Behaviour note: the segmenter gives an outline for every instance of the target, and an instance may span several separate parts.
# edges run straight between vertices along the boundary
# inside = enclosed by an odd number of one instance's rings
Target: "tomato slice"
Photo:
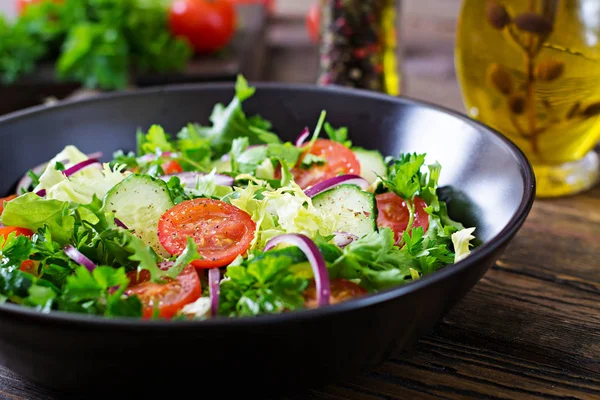
[[[156,306],[160,318],[170,319],[187,304],[194,302],[202,295],[201,284],[198,274],[193,266],[188,265],[179,275],[176,279],[170,279],[165,283],[155,283],[150,281],[150,275],[148,271],[144,270],[140,272],[132,271],[127,274],[130,281],[129,287],[125,290],[125,294],[130,296],[137,295],[142,304],[142,310],[143,318],[149,319],[153,317]],[[164,269],[173,264],[163,263],[160,268]]]
[[[34,232],[28,229],[19,227],[0,227],[0,236],[4,236],[5,240],[9,235],[10,233],[15,232],[16,232],[17,237],[21,235],[26,236],[30,238],[33,236]]]
[[[351,281],[341,278],[335,278],[330,281],[330,304],[335,304],[361,296],[368,293],[366,289]],[[308,308],[317,308],[316,289],[316,285],[314,279],[312,279],[309,285],[305,290],[303,294],[305,301],[304,306]]]
[[[192,237],[196,244],[198,252],[204,259],[192,261],[193,265],[199,268],[210,268],[226,266],[238,256],[246,251],[254,237],[256,225],[248,213],[234,206],[219,200],[203,198],[198,198],[181,202],[164,213],[159,220],[158,227],[159,240],[163,247],[172,255],[178,255],[183,252],[187,244],[187,237]]]
[[[166,175],[179,173],[183,172],[183,169],[179,163],[175,160],[171,160],[164,162],[161,166],[163,170]]]
[[[37,276],[38,272],[37,271],[39,263],[38,261],[30,260],[26,260],[21,263],[20,270],[24,272],[28,273],[32,275]]]
[[[393,230],[396,244],[401,241],[402,235],[408,225],[409,217],[409,213],[404,199],[393,192],[386,192],[376,196],[376,201],[378,210],[377,227],[388,227]],[[415,216],[413,224],[413,228],[421,226],[426,232],[429,224],[429,215],[424,209],[428,205],[420,198],[416,196],[414,200],[415,206]]]
[[[313,144],[309,152],[304,152],[301,156],[297,165],[290,170],[296,183],[303,189],[307,188],[314,185],[319,182],[336,176],[348,174],[360,175],[360,163],[352,151],[340,143],[327,139],[317,139]],[[304,169],[299,166],[308,153],[325,159],[327,161],[322,165],[313,164],[309,169]],[[307,147],[307,144],[302,147]]]
[[[0,216],[4,210],[5,204],[5,202],[8,202],[16,198],[18,196],[13,194],[13,195],[8,196],[6,197],[0,198]]]

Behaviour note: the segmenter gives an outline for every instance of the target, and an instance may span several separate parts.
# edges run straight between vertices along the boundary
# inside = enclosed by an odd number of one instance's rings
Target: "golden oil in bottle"
[[[456,41],[456,68],[465,106],[469,116],[495,129],[518,145],[526,155],[534,167],[537,183],[537,196],[545,197],[569,194],[589,188],[598,178],[598,154],[592,151],[600,139],[600,0],[464,0],[459,18]]]

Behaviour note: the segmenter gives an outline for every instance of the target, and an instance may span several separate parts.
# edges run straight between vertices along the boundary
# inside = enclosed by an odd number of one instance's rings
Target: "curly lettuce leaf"
[[[195,186],[191,187],[187,185],[184,189],[185,194],[190,198],[195,197],[206,197],[219,199],[233,192],[233,188],[230,186],[226,186],[217,184],[216,169],[213,169],[211,172],[201,176],[198,176]]]
[[[93,165],[82,169],[67,178],[57,166],[58,163],[67,168],[83,161],[88,160],[87,156],[74,146],[68,145],[63,150],[50,160],[44,171],[39,178],[39,182],[33,191],[46,190],[46,198],[65,201],[71,201],[83,204],[87,204],[91,202],[94,196],[102,199],[110,189],[130,174],[130,171],[123,171],[125,166],[118,166],[111,168],[108,163],[104,163],[100,169]]]
[[[473,244],[469,243],[476,237],[471,234],[475,231],[475,227],[463,229],[452,234],[452,241],[455,251],[455,257],[454,262],[458,262],[465,258],[469,255],[471,251],[470,246]]]
[[[293,182],[274,190],[266,183],[261,184],[250,181],[246,187],[235,187],[232,195],[226,198],[231,204],[247,212],[251,217],[257,226],[254,238],[249,250],[262,249],[270,239],[277,235],[285,233],[301,233],[314,240],[318,235],[327,236],[333,234],[333,227],[337,226],[337,216],[315,207],[312,203],[312,199],[306,195],[300,187]]]

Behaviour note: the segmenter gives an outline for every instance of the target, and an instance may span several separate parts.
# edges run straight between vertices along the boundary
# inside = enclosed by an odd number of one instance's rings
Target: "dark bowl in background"
[[[379,149],[387,156],[409,151],[427,152],[427,162],[438,161],[442,164],[441,186],[452,217],[476,228],[475,234],[482,243],[468,258],[412,283],[345,303],[320,309],[245,319],[220,319],[202,322],[185,321],[169,322],[108,319],[61,313],[43,314],[14,305],[0,305],[0,363],[28,380],[62,391],[120,394],[148,389],[153,393],[193,388],[201,392],[214,385],[221,392],[266,393],[305,389],[352,378],[384,361],[393,352],[407,349],[436,324],[453,305],[465,295],[499,257],[529,214],[534,198],[535,184],[531,166],[518,148],[495,131],[460,114],[427,103],[351,89],[270,83],[256,84],[256,94],[242,105],[249,116],[258,113],[270,120],[284,139],[294,139],[305,125],[313,128],[323,108],[333,126],[348,126],[351,140],[362,147]],[[232,82],[164,87],[105,95],[92,99],[31,108],[0,118],[1,166],[0,196],[12,193],[19,178],[30,168],[48,160],[70,143],[87,153],[102,151],[106,161],[117,149],[135,150],[135,130],[158,122],[173,134],[188,122],[206,123],[216,101],[228,104],[234,93]]]

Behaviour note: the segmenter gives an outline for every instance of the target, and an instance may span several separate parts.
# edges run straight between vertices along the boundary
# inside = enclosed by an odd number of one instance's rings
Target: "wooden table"
[[[397,354],[381,366],[344,384],[335,385],[308,395],[309,399],[481,399],[528,399],[539,398],[600,399],[600,186],[573,197],[550,200],[537,200],[527,221],[498,262],[460,303],[408,354]],[[451,43],[432,39],[449,36],[441,34],[407,48],[405,64],[408,96],[434,102],[463,112],[459,90],[454,76]],[[303,40],[302,21],[288,21],[272,29],[269,65],[264,79],[296,81],[309,81],[313,78],[311,66],[315,50]],[[61,399],[60,394],[46,391],[0,368],[0,398],[15,399]],[[299,400],[307,396],[291,397]]]

